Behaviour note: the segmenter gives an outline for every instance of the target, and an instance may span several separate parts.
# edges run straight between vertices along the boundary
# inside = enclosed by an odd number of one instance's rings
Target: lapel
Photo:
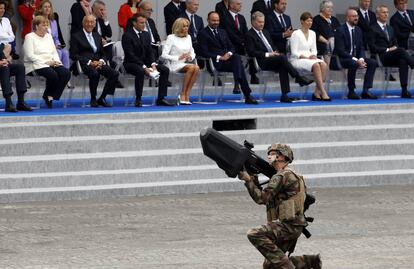
[[[397,11],[398,15],[398,17],[399,15],[404,24],[410,27],[411,27],[410,23],[406,20],[406,18]],[[412,19],[407,9],[406,11],[408,16],[411,21],[412,21]]]
[[[218,35],[217,37],[215,36],[209,27],[207,27],[207,31],[209,35],[213,42],[217,45],[222,48],[224,48],[224,47],[220,33],[220,31],[221,30],[217,29]]]
[[[96,47],[97,47],[97,52],[99,52],[101,48],[101,37],[98,33],[94,32],[92,32],[92,35],[94,39]]]
[[[90,51],[90,52],[94,53],[92,47],[89,42],[86,36],[86,35],[82,29],[81,34],[81,39],[83,39],[83,42],[87,47]]]
[[[276,25],[281,29],[283,29],[283,27],[280,22],[278,17],[274,11],[271,12],[272,15],[271,15]]]

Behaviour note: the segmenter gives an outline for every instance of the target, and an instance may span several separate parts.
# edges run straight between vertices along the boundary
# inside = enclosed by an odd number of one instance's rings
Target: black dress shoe
[[[48,97],[43,95],[42,97],[45,102],[45,103],[47,107],[47,108],[51,109],[53,105],[52,104],[52,100],[49,100]]]
[[[105,99],[106,98],[100,98],[97,100],[97,104],[103,107],[112,107],[112,105],[108,104]]]
[[[114,87],[119,88],[124,88],[124,86],[119,80],[116,82],[116,86]]]
[[[234,94],[240,94],[241,92],[240,88],[237,86],[235,88],[234,86],[233,93]]]
[[[291,98],[287,95],[286,94],[282,94],[281,99],[280,97],[280,102],[285,103],[292,103],[292,102]]]
[[[407,98],[408,99],[412,98],[412,97],[409,91],[407,89],[406,91],[402,91],[401,98]]]
[[[251,96],[249,96],[245,98],[245,104],[252,104],[256,105],[260,103]]]
[[[17,110],[11,102],[9,103],[7,103],[5,107],[5,111],[7,112],[11,112],[15,113],[13,112],[18,112]]]
[[[90,105],[92,107],[99,107],[99,104],[98,104],[96,99],[94,97],[92,100],[91,98]]]
[[[171,81],[167,81],[167,87],[172,87],[172,82]],[[156,80],[155,85],[157,87],[158,87],[158,83]]]
[[[135,104],[135,107],[142,107],[142,103],[141,99],[136,99],[135,102],[134,106]]]
[[[353,92],[349,92],[347,96],[348,99],[353,100],[357,100],[361,99],[356,93],[352,91]]]
[[[251,75],[250,83],[253,84],[259,84],[259,78],[255,75]]]
[[[301,76],[297,76],[299,77],[296,77],[295,82],[299,84],[302,88],[302,86],[306,86],[314,82],[313,80],[307,79]]]
[[[368,92],[362,92],[361,94],[361,98],[364,99],[378,99],[378,97],[374,95],[367,91]]]
[[[34,110],[23,101],[22,102],[18,102],[16,108],[18,109],[16,110],[23,111],[31,111]]]
[[[391,73],[389,76],[389,81],[396,81],[396,79]]]
[[[322,101],[322,99],[318,97],[317,98],[315,94],[312,94],[312,101]]]
[[[163,98],[161,99],[157,99],[156,104],[158,106],[174,106],[174,104],[170,103],[170,102]]]

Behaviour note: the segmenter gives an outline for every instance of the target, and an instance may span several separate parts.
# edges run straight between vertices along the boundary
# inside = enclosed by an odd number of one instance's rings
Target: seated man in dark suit
[[[92,15],[87,15],[82,19],[83,28],[82,30],[73,34],[70,43],[70,56],[73,61],[79,61],[81,67],[84,73],[89,79],[89,85],[91,97],[90,103],[91,107],[97,107],[100,105],[104,107],[110,107],[111,105],[107,103],[105,99],[108,94],[113,95],[115,91],[115,87],[118,80],[119,73],[106,64],[107,63],[107,59],[104,53],[101,36],[96,32],[93,31],[96,25],[96,18]],[[98,100],[96,98],[100,75],[102,75],[107,78],[103,91]]]
[[[229,39],[225,30],[218,28],[220,22],[220,18],[218,12],[209,12],[207,20],[209,25],[201,31],[198,36],[199,42],[201,49],[202,56],[208,58],[212,58],[215,67],[218,71],[233,72],[234,78],[234,83],[238,82],[245,97],[245,104],[259,104],[251,95],[251,90],[246,77],[240,55],[236,53],[232,44]]]
[[[414,67],[414,57],[410,56],[405,49],[397,46],[397,40],[394,33],[393,28],[388,25],[387,24],[389,13],[388,7],[384,5],[380,5],[376,8],[377,24],[372,25],[370,34],[368,40],[369,47],[372,54],[378,54],[381,62],[384,66],[399,67],[399,73],[401,88],[402,89],[401,96],[403,98],[411,98],[411,94],[408,90],[408,78],[409,66],[412,70]]]
[[[256,57],[258,63],[263,70],[273,70],[279,73],[282,94],[280,100],[282,102],[289,103],[293,100],[287,95],[290,91],[289,78],[289,74],[296,79],[296,81],[302,85],[306,85],[312,82],[302,78],[294,67],[290,63],[285,55],[278,53],[268,32],[264,29],[265,19],[265,15],[259,11],[255,12],[251,17],[252,28],[246,33],[246,49],[249,56]]]
[[[371,1],[372,0],[359,0],[359,8],[357,12],[358,12],[358,22],[357,26],[362,30],[364,47],[367,51],[368,47],[368,42],[367,40],[370,29],[371,31],[371,26],[376,23],[377,19],[375,13],[369,9]]]
[[[264,28],[271,34],[272,40],[275,45],[280,53],[286,53],[286,48],[287,40],[292,34],[294,30],[293,30],[290,17],[284,13],[286,9],[287,4],[287,0],[273,0],[273,9],[266,17],[265,26]]]
[[[2,43],[0,46],[0,83],[2,90],[3,96],[5,99],[5,111],[7,112],[28,111],[32,111],[32,108],[25,103],[24,99],[24,95],[27,91],[26,83],[25,68],[23,64],[16,63],[12,63],[11,50],[11,45]],[[15,81],[18,98],[17,107],[14,106],[11,97],[13,94],[10,78],[11,76],[15,76]]]
[[[161,64],[156,64],[153,50],[151,47],[151,42],[149,33],[145,31],[146,17],[141,14],[134,14],[131,20],[133,28],[128,28],[122,37],[122,45],[125,55],[124,62],[123,64],[127,72],[135,76],[135,88],[136,94],[135,107],[141,107],[142,105],[141,99],[142,95],[144,80],[144,76],[148,76],[153,72],[157,71],[160,73],[158,87],[158,97],[156,103],[157,105],[166,106],[171,106],[173,105],[164,99],[167,94],[167,88],[169,72],[168,68]]]
[[[369,92],[369,89],[373,87],[373,83],[375,72],[377,65],[376,61],[373,59],[365,58],[365,53],[364,51],[362,30],[357,26],[358,14],[356,10],[352,9],[348,9],[346,13],[346,23],[337,28],[335,35],[335,45],[333,54],[338,56],[342,67],[348,69],[348,99],[361,99],[355,92],[356,87],[355,82],[356,73],[358,68],[362,69],[366,69],[361,97],[367,99],[377,99],[377,97]],[[337,62],[331,59],[330,64],[330,69],[335,70],[339,69]]]
[[[154,52],[154,56],[158,61],[159,55],[159,48],[161,41],[159,34],[154,21],[151,17],[153,10],[153,9],[152,5],[150,1],[144,0],[139,5],[140,10],[142,14],[146,17],[146,22],[145,31],[149,32],[151,42],[151,46]]]
[[[190,24],[188,32],[191,37],[192,41],[193,48],[196,54],[196,55],[200,55],[200,47],[198,43],[198,39],[197,38],[198,34],[204,27],[203,19],[198,15],[196,14],[199,8],[199,0],[187,0],[186,3],[186,9],[185,11],[181,13],[180,17],[185,18],[189,20]]]
[[[265,16],[273,10],[272,5],[272,0],[256,0],[253,4],[252,6],[251,13],[252,14],[257,11],[258,11],[262,12]]]
[[[414,10],[407,9],[407,0],[394,0],[394,5],[397,10],[390,20],[390,24],[393,28],[399,46],[403,48],[408,49],[408,40],[411,34],[414,36]]]
[[[186,7],[185,3],[180,1],[181,0],[171,0],[164,8],[164,14],[166,27],[166,31],[167,35],[171,34],[172,32],[172,26],[175,21],[186,8]]]

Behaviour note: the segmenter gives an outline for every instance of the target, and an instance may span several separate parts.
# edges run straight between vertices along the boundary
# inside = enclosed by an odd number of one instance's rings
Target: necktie
[[[221,38],[219,36],[217,29],[213,29],[213,32],[215,37],[219,42],[223,47],[223,44]]]
[[[283,15],[281,15],[279,16],[280,22],[281,24],[283,29],[286,30],[286,25],[283,19]]]
[[[143,44],[142,32],[138,32],[138,36],[141,44]]]
[[[370,23],[368,22],[370,22],[368,14],[368,12],[365,12],[365,18],[366,22]]]
[[[387,27],[385,24],[383,27],[383,30],[386,36],[388,41],[390,40],[389,34],[387,28]]]
[[[155,43],[155,39],[154,38],[149,24],[147,20],[146,23],[147,32],[150,34],[151,39],[151,43]],[[141,36],[140,37],[141,39]]]
[[[197,30],[195,24],[194,15],[191,15],[191,24],[193,27],[194,37],[197,38]]]
[[[97,49],[95,42],[91,33],[87,35],[88,42],[89,42],[92,48],[94,53],[96,53]]]
[[[236,13],[234,20],[235,18],[235,27],[237,31],[239,29],[239,25],[238,16]]]
[[[264,44],[268,52],[271,52],[269,53],[273,52],[273,49],[272,48],[263,34],[262,31],[259,31],[259,36]]]
[[[404,15],[403,15],[406,21],[411,25],[412,25],[412,23],[407,13],[408,12],[404,12]]]
[[[351,39],[352,47],[352,55],[354,58],[356,54],[356,50],[355,35],[355,30],[353,29],[351,29],[351,37],[352,41]]]

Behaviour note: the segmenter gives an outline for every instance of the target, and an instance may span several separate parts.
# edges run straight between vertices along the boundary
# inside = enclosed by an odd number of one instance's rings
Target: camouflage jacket
[[[299,190],[300,180],[303,180],[303,177],[299,175],[287,166],[286,168],[277,172],[270,180],[267,186],[263,189],[259,185],[257,176],[254,176],[253,180],[245,183],[251,197],[258,204],[265,204],[267,209],[267,219],[269,223],[279,219],[279,205],[281,200],[287,200],[297,194]],[[298,215],[288,223],[297,226],[308,226],[303,214]]]

